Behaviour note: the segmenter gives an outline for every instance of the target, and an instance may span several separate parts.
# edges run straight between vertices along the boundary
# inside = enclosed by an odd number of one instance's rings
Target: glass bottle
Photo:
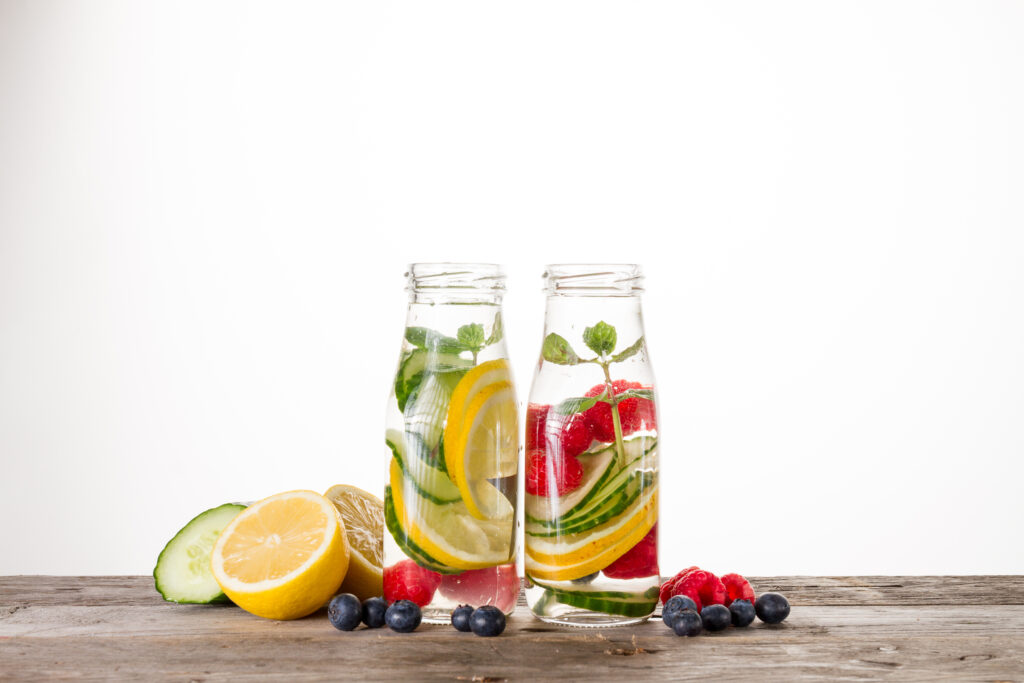
[[[614,264],[549,265],[545,273],[547,299],[543,348],[531,389],[526,421],[524,550],[528,605],[536,616],[547,622],[586,627],[614,626],[642,622],[652,614],[658,602],[659,575],[657,550],[658,488],[658,426],[654,380],[645,338],[641,311],[642,275],[638,265]]]
[[[387,600],[409,599],[420,604],[427,623],[449,623],[451,610],[460,604],[495,605],[509,615],[515,606],[520,586],[516,570],[517,481],[519,454],[518,408],[503,331],[501,305],[506,279],[500,266],[488,264],[420,263],[408,267],[409,306],[399,363],[388,401],[386,418],[387,470],[385,497],[384,593]]]

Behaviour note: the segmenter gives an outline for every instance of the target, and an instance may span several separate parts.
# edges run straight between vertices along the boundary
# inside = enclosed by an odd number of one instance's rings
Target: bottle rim
[[[644,292],[642,267],[638,264],[593,264],[589,263],[571,264],[548,264],[544,271],[545,288],[548,296],[634,296]]]
[[[407,278],[407,291],[419,293],[454,290],[501,293],[505,290],[506,275],[501,264],[487,263],[424,262],[410,264],[405,274]]]

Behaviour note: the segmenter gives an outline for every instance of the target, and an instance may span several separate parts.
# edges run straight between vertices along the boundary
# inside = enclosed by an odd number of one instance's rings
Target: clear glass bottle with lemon
[[[399,364],[388,401],[386,422],[387,482],[385,487],[384,594],[388,600],[408,599],[420,604],[426,622],[448,623],[451,610],[459,604],[494,605],[510,614],[520,591],[516,563],[517,480],[519,453],[518,406],[504,338],[501,309],[506,277],[499,266],[487,264],[422,263],[411,265],[408,271],[410,302]]]
[[[611,264],[589,265],[549,265],[545,274],[548,294],[543,347],[530,394],[526,422],[524,540],[527,602],[534,614],[544,621],[584,627],[616,626],[648,619],[657,605],[659,581],[657,535],[658,503],[658,427],[653,378],[641,313],[642,276],[639,266]]]

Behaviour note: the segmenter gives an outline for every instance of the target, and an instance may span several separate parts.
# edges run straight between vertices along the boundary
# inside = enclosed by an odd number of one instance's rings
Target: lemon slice
[[[643,495],[621,515],[600,526],[581,534],[561,536],[548,539],[527,537],[525,563],[528,573],[541,579],[556,580],[569,580],[582,577],[602,569],[629,550],[645,536],[657,521],[657,489],[651,489]]]
[[[505,518],[494,520],[479,520],[470,514],[464,502],[438,505],[417,494],[415,489],[405,477],[397,461],[392,458],[390,474],[391,497],[397,522],[410,540],[428,556],[441,565],[457,569],[478,569],[507,563],[513,558],[514,515],[510,514]]]
[[[299,490],[277,494],[264,499],[243,510],[220,534],[211,554],[211,570],[220,587],[234,603],[255,615],[275,619],[295,619],[316,611],[336,592],[346,574],[350,554],[344,528],[333,504],[315,492]]]
[[[470,515],[479,519],[502,519],[513,513],[511,503],[488,480],[516,475],[518,465],[518,407],[506,360],[497,360],[482,364],[469,372],[457,385],[449,406],[444,440],[446,469],[459,490]]]
[[[324,495],[335,505],[345,530],[350,552],[349,567],[339,591],[354,594],[362,600],[382,595],[382,580],[384,511],[383,502],[375,496],[354,486],[337,485],[330,488]]]

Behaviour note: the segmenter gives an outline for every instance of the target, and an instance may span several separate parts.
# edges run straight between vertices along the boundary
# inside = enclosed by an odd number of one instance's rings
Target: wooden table
[[[323,613],[293,622],[265,621],[231,606],[181,606],[164,603],[154,591],[150,577],[72,577],[0,576],[0,679],[173,679],[187,681],[269,679],[292,680],[341,679],[402,681],[435,680],[488,681],[519,680],[601,681],[605,680],[756,679],[1023,681],[1024,677],[1024,576],[926,577],[779,577],[751,579],[757,591],[782,591],[794,605],[790,619],[778,626],[755,625],[692,638],[678,638],[658,620],[635,627],[594,630],[563,629],[538,622],[520,605],[501,638],[481,638],[443,626],[422,626],[413,634],[401,635],[382,629],[341,633],[330,626]]]

